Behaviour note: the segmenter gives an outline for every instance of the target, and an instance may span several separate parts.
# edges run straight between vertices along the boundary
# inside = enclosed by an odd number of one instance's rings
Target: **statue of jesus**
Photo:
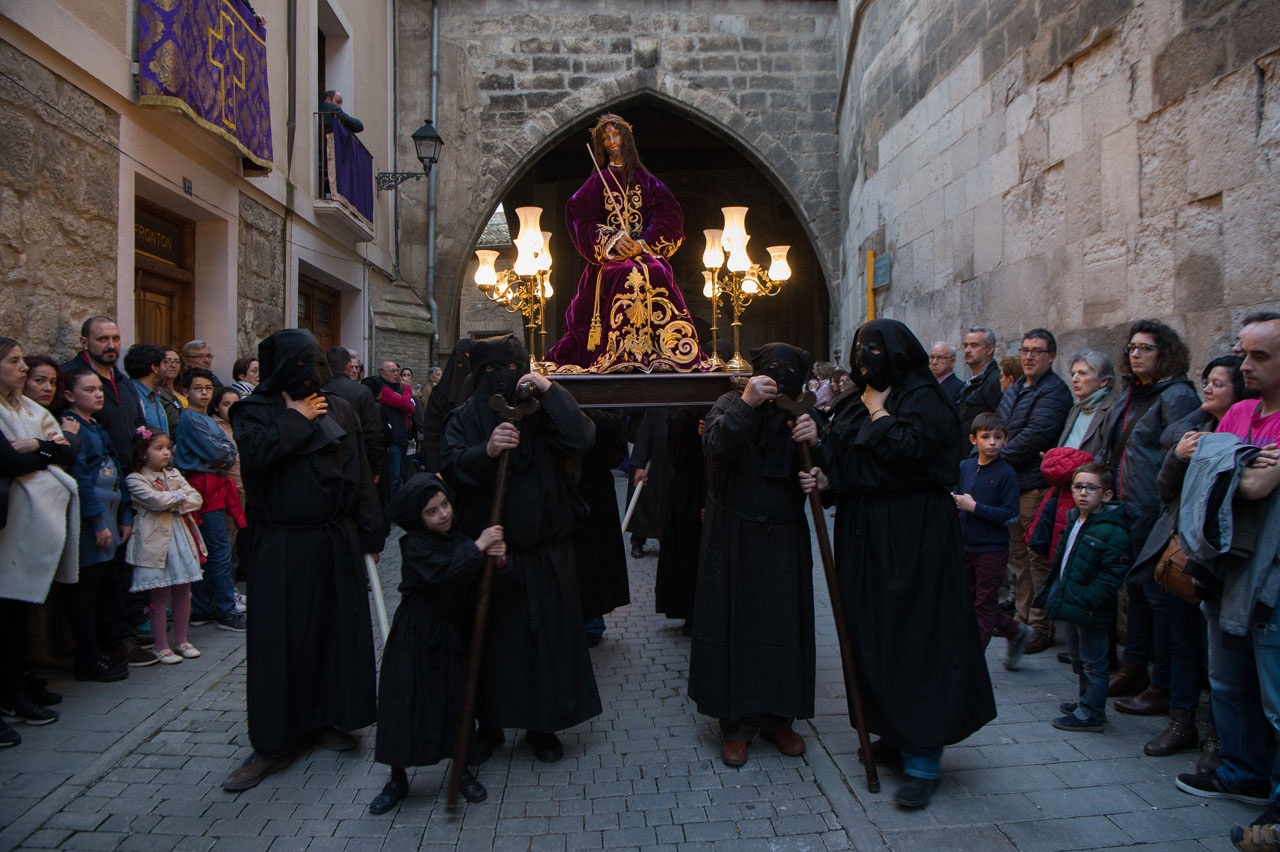
[[[689,310],[674,279],[669,259],[683,242],[683,211],[671,192],[640,163],[630,125],[617,114],[601,115],[591,132],[591,152],[597,168],[566,205],[566,220],[573,246],[588,261],[566,315],[566,332],[547,354],[559,372],[702,371],[712,367],[699,346]]]

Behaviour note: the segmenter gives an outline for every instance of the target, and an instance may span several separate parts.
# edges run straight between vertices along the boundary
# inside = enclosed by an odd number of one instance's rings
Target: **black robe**
[[[799,467],[798,452],[784,471],[768,457],[767,426],[778,428],[778,413],[770,403],[755,409],[744,402],[740,391],[723,394],[705,419],[703,442],[709,466],[706,514],[697,582],[688,691],[700,713],[724,720],[740,719],[748,714],[765,713],[791,718],[810,718],[814,713],[815,649],[811,545],[803,495],[796,477]]]
[[[363,554],[381,552],[387,530],[366,458],[359,424],[347,402],[327,392],[328,413],[313,421],[289,409],[278,394],[255,393],[233,406],[231,417],[248,503],[244,565],[248,575],[248,596],[255,602],[247,614],[247,705],[250,742],[258,752],[290,750],[307,733],[330,725],[346,732],[375,722],[375,657]]]
[[[858,395],[847,395],[835,412],[828,452],[835,459],[825,468],[838,495],[835,523],[835,552],[845,609],[869,729],[893,746],[938,747],[961,741],[997,715],[963,562],[958,516],[950,491],[956,480],[959,460],[957,413],[928,373],[910,375],[889,394],[884,406],[891,416],[872,422]]]
[[[548,732],[564,729],[598,715],[602,709],[582,628],[583,622],[573,558],[572,534],[587,514],[567,467],[593,445],[594,425],[581,414],[571,394],[554,384],[542,397],[538,411],[520,423],[521,444],[511,455],[502,523],[508,549],[507,564],[495,574],[477,696],[477,718],[483,725]],[[463,532],[474,538],[487,526],[498,463],[485,452],[489,433],[477,408],[482,403],[477,395],[448,417],[441,447],[442,469],[458,495],[457,516]]]
[[[663,540],[658,559],[655,583],[655,610],[670,618],[689,619],[693,614],[697,573],[703,525],[701,514],[705,504],[706,486],[706,460],[697,426],[705,413],[696,409],[680,408],[671,410],[667,423],[668,449],[673,471],[665,513]]]
[[[667,447],[667,408],[646,408],[636,427],[634,446],[631,455],[632,473],[627,492],[628,505],[635,493],[634,470],[648,467],[647,477],[627,531],[635,538],[660,540],[664,538],[664,526],[673,470]]]
[[[475,586],[485,559],[472,540],[455,527],[449,534],[434,533],[423,529],[407,532],[400,542],[402,561],[401,601],[397,609],[383,653],[378,699],[378,720],[375,760],[396,767],[431,765],[451,757],[461,711],[466,649],[475,607]]]
[[[578,494],[588,507],[588,516],[572,538],[583,619],[591,619],[630,603],[629,580],[613,469],[627,456],[623,414],[614,410],[593,410],[586,413],[595,425],[595,444],[582,457]]]

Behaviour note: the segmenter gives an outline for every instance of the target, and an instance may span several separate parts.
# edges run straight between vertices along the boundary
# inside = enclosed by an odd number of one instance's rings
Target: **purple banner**
[[[138,0],[139,104],[180,111],[237,147],[243,156],[263,170],[271,170],[273,156],[265,31],[241,0]]]
[[[332,133],[333,156],[330,174],[335,177],[336,193],[347,201],[369,222],[373,222],[374,186],[373,158],[360,141],[334,115],[330,121]]]

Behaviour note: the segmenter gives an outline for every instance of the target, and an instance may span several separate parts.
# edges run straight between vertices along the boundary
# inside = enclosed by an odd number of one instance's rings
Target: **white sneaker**
[[[237,612],[243,613],[247,611],[247,597],[239,592],[234,593],[235,600],[235,604]]]

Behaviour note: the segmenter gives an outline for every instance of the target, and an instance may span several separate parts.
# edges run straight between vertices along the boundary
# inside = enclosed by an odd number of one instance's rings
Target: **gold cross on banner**
[[[236,119],[237,89],[245,91],[246,63],[244,55],[235,49],[235,36],[241,30],[238,17],[230,13],[224,4],[220,12],[217,31],[210,29],[208,33],[208,62],[219,70],[218,100],[223,125],[232,130],[236,130]]]

